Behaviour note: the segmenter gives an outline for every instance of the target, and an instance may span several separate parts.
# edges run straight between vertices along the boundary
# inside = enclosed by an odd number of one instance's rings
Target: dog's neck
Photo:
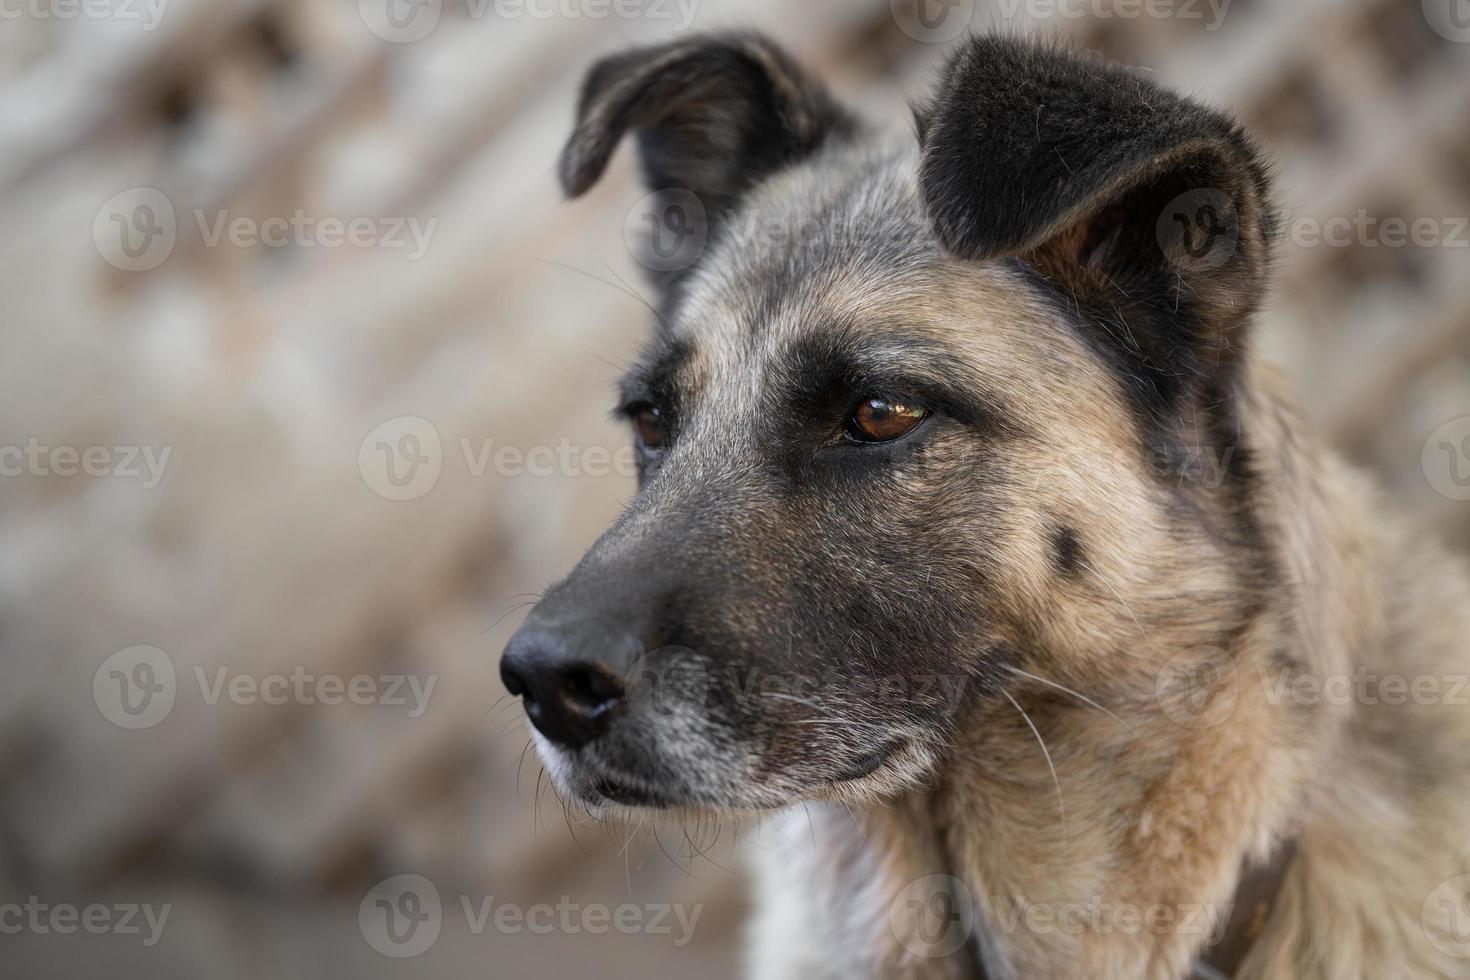
[[[1015,725],[995,723],[960,752],[943,783],[904,800],[858,812],[863,834],[895,897],[933,875],[941,878],[919,887],[906,904],[920,914],[963,917],[967,941],[938,975],[964,961],[961,973],[991,977],[1184,976],[1202,949],[1216,945],[1228,929],[1243,863],[1265,864],[1293,831],[1286,817],[1296,787],[1267,746],[1228,731],[1203,730],[1168,739],[1151,724],[1123,738],[1102,735],[1099,720],[1047,700],[1020,704],[1044,735],[1056,774],[1021,757],[1041,747],[1018,711]],[[945,941],[944,921],[913,922],[918,937],[898,937],[892,917],[884,938],[898,940],[884,955],[883,975],[933,976],[939,966],[916,948]],[[1236,710],[1247,716],[1265,710],[1242,691]]]
[[[1199,731],[1167,739],[1153,724],[1122,738],[1103,736],[1097,720],[1050,700],[1018,701],[1046,739],[1052,764],[1031,765],[1021,757],[1032,752],[1041,757],[1040,743],[1018,712],[1015,725],[996,723],[972,741],[941,785],[900,808],[867,811],[869,839],[926,838],[933,872],[957,878],[974,904],[974,947],[968,954],[984,960],[991,978],[1096,975],[1181,977],[1202,947],[1213,945],[1225,929],[1243,861],[1264,859],[1289,831],[1283,805],[1293,789],[1264,747],[1229,731]],[[1236,703],[1242,714],[1261,710],[1250,703]],[[878,831],[872,823],[899,823]]]

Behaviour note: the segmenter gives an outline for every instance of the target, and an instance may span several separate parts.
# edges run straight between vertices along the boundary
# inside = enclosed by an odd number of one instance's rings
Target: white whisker
[[[1095,569],[1079,559],[1077,564],[1088,571],[1101,582],[1114,596],[1127,612],[1142,636],[1147,637],[1148,633],[1143,627],[1131,608],[1114,586]]]
[[[1056,789],[1064,836],[1067,832],[1067,821],[1064,801],[1058,776],[1050,753],[1039,731],[1024,709],[1008,692],[1001,692],[1020,713],[1023,719],[1034,735],[1040,746],[1052,776]]]
[[[1038,675],[1030,673],[1010,665],[1006,665],[1007,669],[1018,675],[1026,677],[1073,696],[1086,704],[1099,710],[1121,723],[1122,719],[1110,710],[1077,691],[1059,683]]]

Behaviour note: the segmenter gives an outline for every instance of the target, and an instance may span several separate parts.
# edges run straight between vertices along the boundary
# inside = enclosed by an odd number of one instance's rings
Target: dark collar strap
[[[1227,923],[1218,941],[1202,950],[1198,957],[1194,973],[1197,980],[1226,980],[1234,975],[1265,927],[1268,918],[1274,909],[1285,876],[1296,854],[1296,842],[1288,842],[1280,846],[1266,865],[1244,867],[1232,901],[1232,906]]]

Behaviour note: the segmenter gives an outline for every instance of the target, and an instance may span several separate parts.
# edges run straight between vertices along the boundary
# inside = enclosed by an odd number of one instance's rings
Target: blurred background
[[[626,434],[607,419],[614,380],[645,332],[644,277],[627,240],[642,196],[627,149],[588,198],[564,204],[551,174],[583,71],[602,52],[732,25],[768,30],[862,112],[903,125],[955,36],[986,27],[1070,38],[1241,114],[1275,158],[1287,235],[1260,342],[1294,382],[1302,407],[1345,453],[1375,471],[1398,504],[1462,548],[1470,543],[1470,9],[1468,0],[169,0],[3,0],[0,4],[0,778],[0,975],[11,977],[286,978],[733,975],[747,899],[738,856],[768,829],[704,826],[679,834],[604,828],[563,812],[530,754],[518,705],[503,699],[495,665],[529,598],[564,573],[633,492]]]

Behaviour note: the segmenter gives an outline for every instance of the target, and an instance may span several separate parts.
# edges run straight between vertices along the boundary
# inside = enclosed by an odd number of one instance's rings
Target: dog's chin
[[[536,735],[537,754],[561,797],[597,815],[626,810],[633,811],[752,813],[776,810],[806,801],[869,803],[896,795],[916,785],[933,763],[931,753],[914,742],[896,738],[871,752],[837,765],[830,774],[787,776],[778,773],[761,785],[750,784],[719,790],[694,790],[627,772],[568,751]]]
[[[634,809],[668,809],[689,804],[667,789],[660,787],[653,781],[623,773],[588,759],[581,752],[570,752],[552,743],[533,730],[533,738],[539,759],[560,795],[569,802],[580,805],[594,814],[618,807]]]

